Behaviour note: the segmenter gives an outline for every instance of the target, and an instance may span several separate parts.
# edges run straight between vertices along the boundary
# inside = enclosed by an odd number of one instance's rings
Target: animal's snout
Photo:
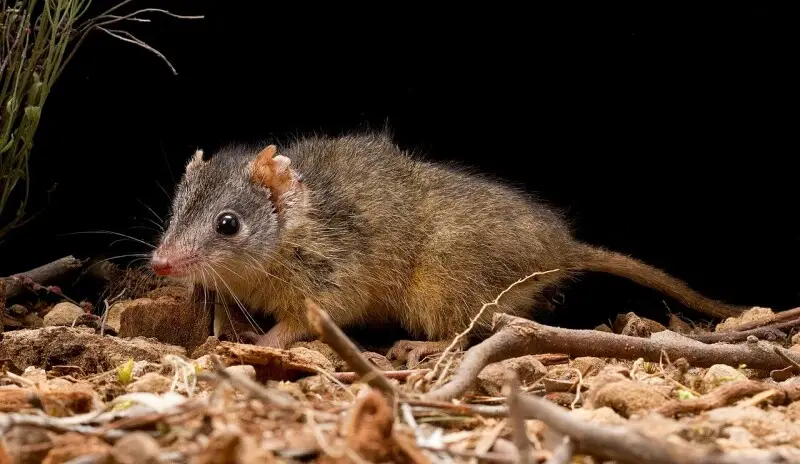
[[[157,253],[152,256],[151,261],[151,266],[157,275],[163,276],[168,275],[172,272],[173,268],[172,264],[168,258]]]

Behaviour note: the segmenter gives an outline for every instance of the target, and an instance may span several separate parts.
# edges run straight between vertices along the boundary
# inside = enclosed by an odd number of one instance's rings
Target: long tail
[[[581,260],[578,266],[580,270],[607,273],[628,279],[638,284],[658,291],[674,299],[689,308],[720,318],[737,316],[751,307],[730,305],[706,297],[693,290],[682,281],[669,275],[663,271],[646,264],[636,259],[619,253],[588,245],[583,245]]]

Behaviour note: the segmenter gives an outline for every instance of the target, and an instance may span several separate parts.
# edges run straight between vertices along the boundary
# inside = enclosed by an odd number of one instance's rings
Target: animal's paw
[[[419,364],[420,359],[425,357],[442,353],[446,348],[449,342],[429,342],[404,340],[400,340],[394,344],[387,354],[387,358],[406,362],[407,367],[413,367]]]

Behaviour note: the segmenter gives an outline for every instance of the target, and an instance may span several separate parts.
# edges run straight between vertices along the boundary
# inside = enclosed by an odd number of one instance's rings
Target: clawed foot
[[[406,361],[407,367],[413,367],[419,364],[420,359],[425,357],[442,353],[450,343],[446,341],[427,342],[421,341],[400,340],[394,344],[387,354],[387,358],[392,359],[396,359],[400,361]]]

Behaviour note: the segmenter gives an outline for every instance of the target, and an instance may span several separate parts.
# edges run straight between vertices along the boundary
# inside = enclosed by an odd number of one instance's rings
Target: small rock
[[[601,324],[594,328],[595,331],[607,332],[608,333],[613,333],[613,330],[606,324]]]
[[[693,329],[690,324],[686,322],[676,315],[671,313],[669,316],[668,330],[682,334],[689,334],[693,332]]]
[[[594,357],[578,357],[571,361],[571,367],[578,369],[584,377],[595,375],[601,371],[605,366],[605,361],[600,358]]]
[[[44,326],[44,322],[43,318],[38,315],[39,314],[31,313],[24,316],[21,320],[22,324],[27,328],[31,329],[35,329],[40,328]]]
[[[796,401],[788,405],[786,412],[786,417],[794,421],[800,422],[800,401]]]
[[[160,462],[159,457],[161,450],[160,446],[156,440],[149,435],[143,432],[132,432],[117,441],[111,451],[111,454],[115,462],[119,464],[155,464]]]
[[[648,319],[639,317],[631,312],[624,315],[618,315],[613,328],[623,335],[642,337],[648,337],[653,333],[659,332],[667,330],[665,326],[655,321]]]
[[[205,341],[191,352],[191,359],[197,359],[204,356],[209,355],[214,353],[216,348],[219,344],[220,340],[213,336],[208,336]]]
[[[345,369],[347,365],[331,347],[319,339],[308,342],[299,342],[292,345],[288,348],[302,347],[316,351],[322,354],[332,362],[336,371]]]
[[[794,345],[800,344],[800,332],[796,333],[791,337],[791,343]]]
[[[109,309],[107,324],[115,329],[121,338],[125,338],[141,336],[154,338],[162,342],[185,347],[189,350],[193,350],[207,340],[209,333],[210,314],[201,311],[187,301],[180,301],[170,296],[161,296],[155,299],[147,298],[140,298],[132,300],[124,300],[113,304]]]
[[[622,416],[627,418],[634,414],[651,410],[663,405],[669,399],[662,390],[653,386],[630,380],[624,380],[608,383],[596,390],[590,390],[591,404],[593,408],[606,406],[611,408]]]
[[[43,383],[47,381],[47,376],[45,370],[34,366],[29,366],[24,371],[21,376],[34,382],[39,383]]]
[[[513,358],[488,365],[478,376],[479,383],[483,390],[489,395],[498,396],[502,394],[502,388],[510,381],[509,374],[511,372],[515,373],[518,378],[521,385],[526,385],[537,381],[547,375],[547,368],[533,355],[527,355],[521,357]]]
[[[723,332],[732,330],[745,323],[769,319],[775,315],[771,309],[762,307],[754,307],[744,312],[740,316],[728,318],[716,326],[715,331],[718,332]]]
[[[62,302],[55,305],[44,317],[44,326],[48,327],[57,326],[70,326],[81,316],[85,314],[82,308],[72,303],[66,302]]]
[[[125,389],[129,392],[146,392],[158,394],[169,392],[172,384],[172,380],[164,376],[157,373],[147,373],[137,380],[129,384]]]
[[[235,366],[230,366],[224,369],[233,375],[242,375],[254,380],[256,379],[256,373],[255,368],[251,365],[233,365]]]
[[[296,399],[302,401],[306,400],[305,393],[304,395],[303,390],[297,382],[275,381],[269,381],[268,386],[276,389],[282,392],[287,393]]]
[[[707,392],[727,382],[734,381],[749,380],[743,373],[730,366],[722,364],[717,364],[708,368],[703,376],[703,382],[705,386],[705,391]]]
[[[800,344],[793,344],[789,349],[789,351],[800,354]]]
[[[6,310],[9,312],[7,313],[13,316],[18,318],[22,318],[28,314],[28,309],[24,306],[20,304],[15,304]]]

